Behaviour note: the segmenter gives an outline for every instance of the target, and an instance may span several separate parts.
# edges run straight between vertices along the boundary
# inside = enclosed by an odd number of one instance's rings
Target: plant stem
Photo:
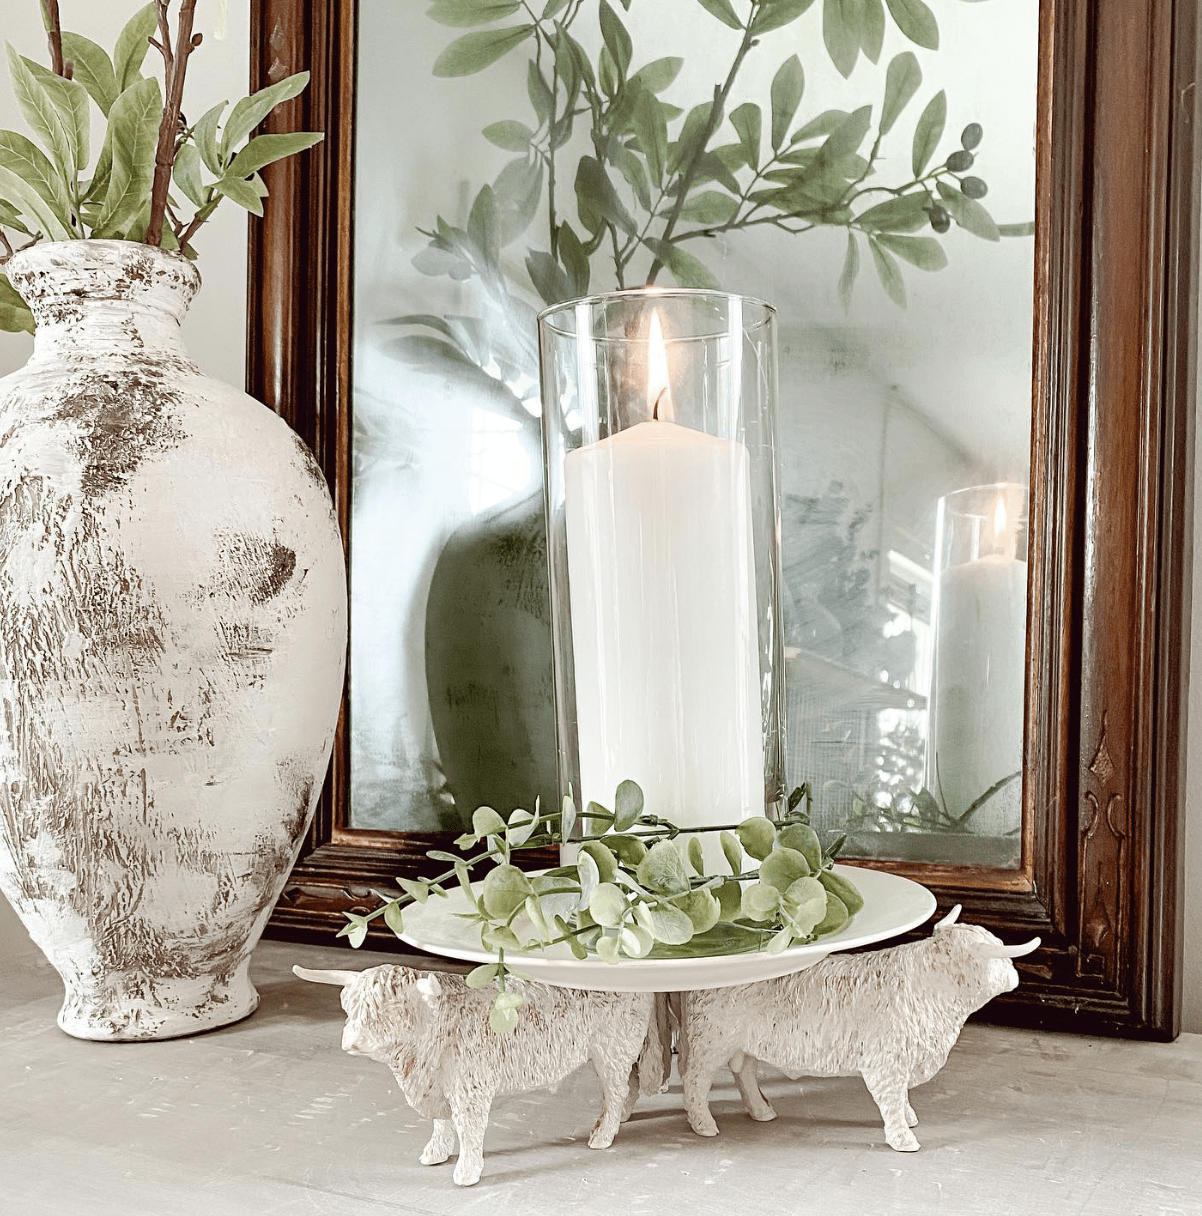
[[[50,52],[52,70],[57,75],[66,79],[72,79],[72,65],[63,62],[61,23],[58,0],[41,0],[43,20]]]
[[[168,22],[169,0],[156,0],[161,42],[158,46],[164,58],[166,98],[158,135],[150,210],[145,240],[146,245],[161,247],[168,195],[177,146],[182,100],[188,56],[200,44],[201,36],[192,32],[196,0],[181,0],[176,35],[173,48]]]

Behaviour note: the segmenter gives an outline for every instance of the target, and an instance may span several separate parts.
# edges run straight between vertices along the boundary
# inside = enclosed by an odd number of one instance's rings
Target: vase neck
[[[35,320],[34,360],[84,360],[127,359],[131,354],[184,361],[188,358],[179,327],[199,283],[199,274],[192,263],[178,255],[126,241],[73,241],[38,244],[14,256],[5,268],[13,285],[28,303]]]

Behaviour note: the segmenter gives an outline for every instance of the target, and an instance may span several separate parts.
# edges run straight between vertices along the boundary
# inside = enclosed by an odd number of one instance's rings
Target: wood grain
[[[1022,865],[1016,872],[892,864],[1009,940],[1040,933],[1046,946],[1020,965],[1024,984],[989,1007],[991,1018],[1026,1024],[1159,1037],[1178,1033],[1181,834],[1197,282],[1197,0],[1126,0],[1122,5],[1042,0],[1040,38],[1028,688]],[[286,163],[270,181],[273,197],[251,247],[251,390],[280,409],[313,441],[347,524],[355,6],[347,0],[253,0],[253,74],[256,85],[303,67],[314,71],[313,89],[278,118],[284,130],[316,125],[329,133],[320,155]],[[345,710],[334,769],[309,845],[270,927],[275,933],[329,940],[347,908],[367,906],[369,886],[420,866],[434,837],[354,831],[347,822],[347,740]]]

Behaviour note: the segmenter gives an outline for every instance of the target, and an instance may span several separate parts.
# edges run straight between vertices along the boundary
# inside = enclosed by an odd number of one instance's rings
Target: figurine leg
[[[755,1121],[771,1121],[777,1117],[776,1113],[762,1093],[758,1084],[758,1063],[755,1056],[742,1052],[738,1052],[728,1061],[747,1114]]]
[[[466,1186],[474,1185],[481,1176],[483,1164],[483,1143],[489,1115],[492,1095],[486,1092],[471,1092],[453,1091],[450,1096],[451,1121],[459,1140],[459,1154],[452,1178],[457,1185]]]
[[[451,1120],[436,1118],[433,1122],[433,1134],[419,1157],[421,1164],[428,1165],[441,1164],[447,1160],[456,1147],[455,1133]]]
[[[907,1100],[905,1117],[908,1126],[912,1128],[918,1124],[918,1117],[909,1101]]]
[[[617,1060],[594,1047],[591,1053],[592,1062],[602,1086],[602,1109],[589,1139],[589,1147],[594,1148],[606,1148],[611,1145],[617,1132],[630,1095],[630,1077],[631,1063],[629,1059]]]
[[[894,1150],[906,1152],[917,1151],[921,1146],[907,1124],[906,1113],[909,1108],[906,1085],[902,1077],[894,1072],[883,1069],[863,1073],[863,1078],[883,1118],[886,1140]]]
[[[713,1076],[723,1057],[704,1050],[699,1043],[693,1042],[691,1046],[688,1065],[682,1071],[683,1090],[686,1112],[692,1131],[701,1136],[716,1136],[720,1132],[708,1107],[708,1097],[712,1083]]]
[[[621,1117],[623,1123],[630,1119],[640,1094],[640,1084],[639,1069],[636,1064],[630,1071],[627,1093]]]

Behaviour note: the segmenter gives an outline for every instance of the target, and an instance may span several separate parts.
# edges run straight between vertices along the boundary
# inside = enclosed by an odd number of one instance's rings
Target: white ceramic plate
[[[731,986],[769,979],[802,970],[833,952],[883,941],[924,923],[936,909],[936,898],[924,887],[899,875],[863,868],[836,865],[835,869],[857,885],[865,900],[864,908],[839,932],[811,944],[794,946],[777,955],[756,952],[683,959],[627,959],[612,965],[593,955],[577,961],[564,942],[535,953],[506,952],[506,960],[534,979],[547,984],[593,990],[666,992]],[[403,941],[429,952],[471,962],[493,962],[495,957],[480,945],[479,926],[457,916],[469,908],[464,893],[457,887],[445,897],[405,907]]]

